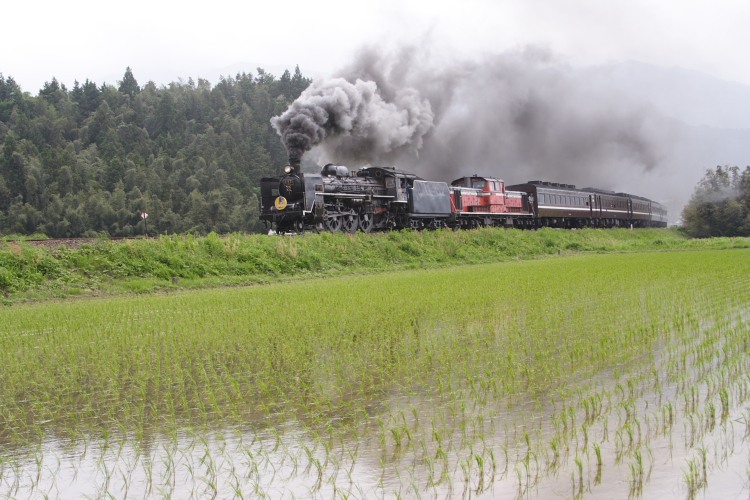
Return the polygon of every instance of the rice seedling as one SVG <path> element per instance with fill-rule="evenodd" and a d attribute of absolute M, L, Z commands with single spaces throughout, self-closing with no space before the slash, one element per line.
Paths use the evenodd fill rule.
<path fill-rule="evenodd" d="M 557 491 L 607 496 L 620 462 L 627 468 L 624 495 L 646 495 L 657 461 L 651 450 L 669 450 L 676 468 L 671 480 L 695 491 L 710 487 L 711 457 L 722 463 L 742 449 L 731 444 L 746 437 L 746 424 L 731 429 L 750 393 L 746 310 L 750 289 L 747 250 L 601 255 L 274 284 L 269 286 L 28 305 L 0 310 L 0 446 L 0 495 L 29 496 L 55 486 L 59 496 L 104 496 L 241 497 L 448 497 L 470 492 L 477 497 L 510 485 L 519 496 L 553 487 L 563 477 L 573 481 Z M 73 443 L 73 452 L 59 453 L 62 443 Z M 682 437 L 672 446 L 673 429 Z"/>

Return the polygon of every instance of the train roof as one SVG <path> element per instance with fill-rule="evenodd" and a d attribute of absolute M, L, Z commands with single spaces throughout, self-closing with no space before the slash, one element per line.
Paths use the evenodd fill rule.
<path fill-rule="evenodd" d="M 534 181 L 527 181 L 526 185 L 527 184 L 533 184 L 531 185 L 550 187 L 566 189 L 576 189 L 576 185 L 553 182 L 543 181 L 536 180 Z"/>
<path fill-rule="evenodd" d="M 659 204 L 659 203 L 644 197 L 621 192 L 617 192 L 593 187 L 576 188 L 576 185 L 535 180 L 536 181 L 528 181 L 527 183 L 507 186 L 507 189 L 513 189 L 517 190 L 530 185 L 539 188 L 546 188 L 560 190 L 583 192 L 598 194 L 602 194 L 630 198 Z"/>
<path fill-rule="evenodd" d="M 392 167 L 370 166 L 372 167 L 364 167 L 356 171 L 356 176 L 376 176 L 376 172 L 380 171 L 381 175 L 385 174 L 401 176 L 406 177 L 411 179 L 422 180 L 422 178 L 412 173 L 404 171 L 398 170 Z"/>
<path fill-rule="evenodd" d="M 489 181 L 500 182 L 504 182 L 503 180 L 495 177 L 475 174 L 474 175 L 464 176 L 461 177 L 456 179 L 451 182 L 451 185 L 453 185 L 457 182 L 463 181 L 467 178 L 472 179 L 483 179 Z"/>

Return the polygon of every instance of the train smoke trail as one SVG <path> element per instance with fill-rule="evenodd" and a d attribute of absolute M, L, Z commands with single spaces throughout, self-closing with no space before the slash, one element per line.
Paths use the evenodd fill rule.
<path fill-rule="evenodd" d="M 417 90 L 407 87 L 400 88 L 384 97 L 375 81 L 356 79 L 349 81 L 343 78 L 316 81 L 307 88 L 285 113 L 271 120 L 286 147 L 290 157 L 301 158 L 304 153 L 313 147 L 322 144 L 331 156 L 344 163 L 363 163 L 400 155 L 404 152 L 416 153 L 423 145 L 423 137 L 433 126 L 434 117 L 429 102 L 421 98 Z"/>
<path fill-rule="evenodd" d="M 596 71 L 571 67 L 547 49 L 529 46 L 522 49 L 494 55 L 486 55 L 472 61 L 457 59 L 434 62 L 424 48 L 405 47 L 394 53 L 386 53 L 374 48 L 363 49 L 354 62 L 339 74 L 348 80 L 365 79 L 374 81 L 385 93 L 405 87 L 417 89 L 429 102 L 435 114 L 435 126 L 426 137 L 418 159 L 403 155 L 397 159 L 401 167 L 414 169 L 432 178 L 438 176 L 446 180 L 465 174 L 468 170 L 526 181 L 538 177 L 563 182 L 612 183 L 613 172 L 627 171 L 630 175 L 654 170 L 660 164 L 670 143 L 669 132 L 660 117 L 650 106 L 612 90 L 609 82 L 597 77 Z"/>

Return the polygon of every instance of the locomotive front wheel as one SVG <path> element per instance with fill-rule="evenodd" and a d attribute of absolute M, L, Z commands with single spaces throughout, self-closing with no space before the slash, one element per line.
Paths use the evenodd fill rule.
<path fill-rule="evenodd" d="M 359 229 L 365 233 L 369 233 L 373 227 L 373 216 L 369 214 L 359 214 Z"/>
<path fill-rule="evenodd" d="M 333 233 L 340 231 L 342 226 L 342 220 L 340 216 L 327 216 L 324 222 L 325 229 Z"/>
<path fill-rule="evenodd" d="M 343 215 L 343 226 L 346 231 L 350 233 L 356 233 L 358 226 L 358 216 L 350 214 L 351 215 Z"/>

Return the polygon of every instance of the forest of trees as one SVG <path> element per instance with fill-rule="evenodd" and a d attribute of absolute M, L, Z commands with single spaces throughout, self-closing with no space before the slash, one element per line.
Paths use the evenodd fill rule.
<path fill-rule="evenodd" d="M 683 225 L 690 236 L 699 238 L 725 236 L 750 236 L 750 166 L 743 171 L 738 167 L 718 167 L 707 170 L 703 179 L 699 182 L 691 199 L 682 212 Z"/>
<path fill-rule="evenodd" d="M 293 75 L 287 70 L 279 79 L 259 68 L 256 75 L 244 73 L 220 80 L 215 86 L 200 78 L 158 87 L 152 81 L 141 87 L 129 67 L 117 85 L 76 82 L 70 90 L 53 78 L 34 97 L 21 89 L 11 77 L 0 76 L 0 235 L 43 233 L 50 237 L 132 236 L 145 233 L 141 212 L 148 212 L 148 233 L 197 233 L 243 231 L 252 232 L 263 228 L 258 219 L 259 178 L 277 174 L 287 161 L 286 152 L 269 120 L 284 111 L 310 83 L 297 68 Z"/>

